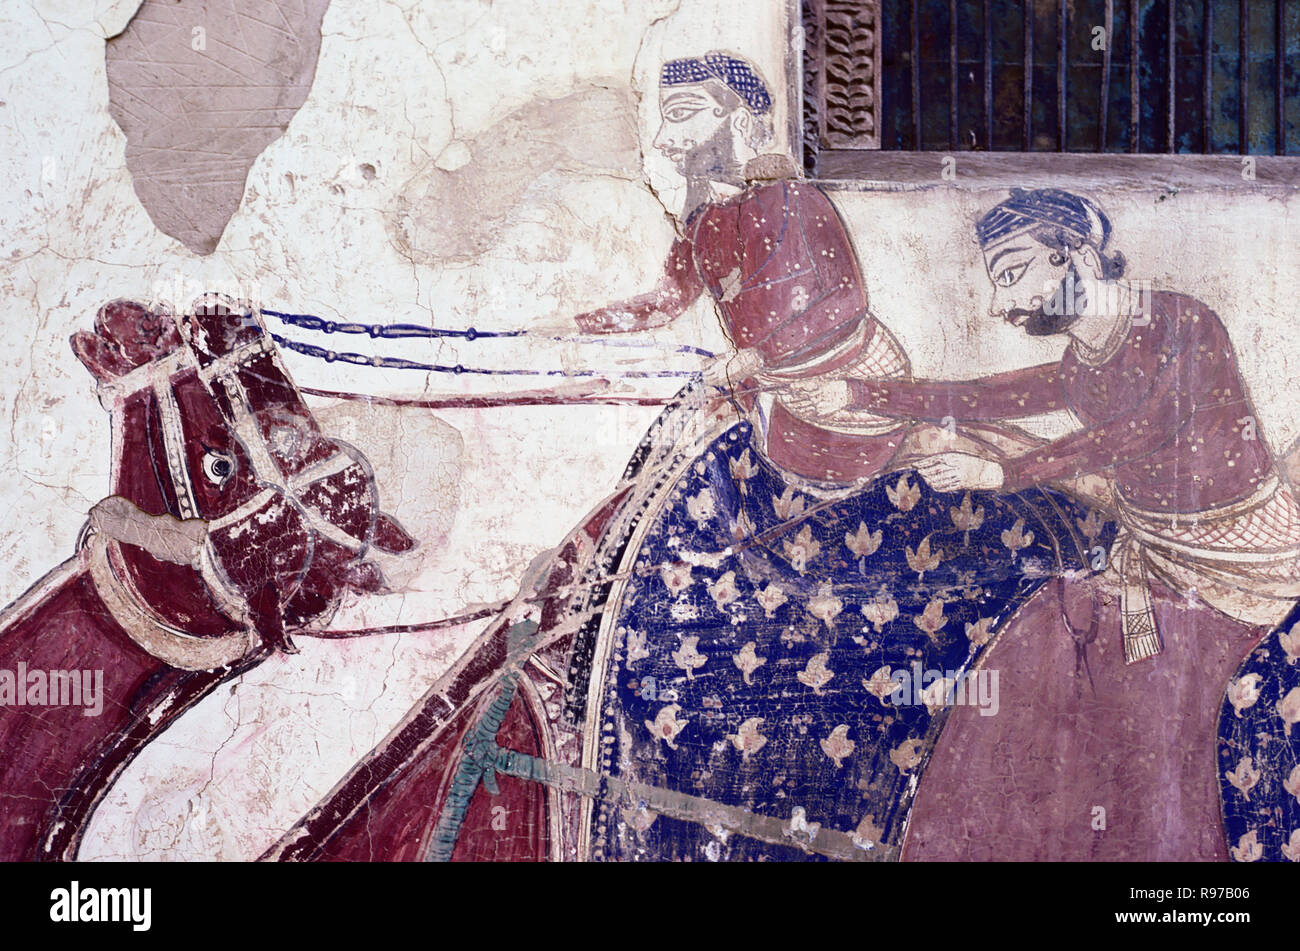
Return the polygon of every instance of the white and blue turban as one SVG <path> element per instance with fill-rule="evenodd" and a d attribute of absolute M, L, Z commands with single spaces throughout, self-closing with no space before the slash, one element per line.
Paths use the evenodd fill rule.
<path fill-rule="evenodd" d="M 699 58 L 686 58 L 669 61 L 664 64 L 661 71 L 660 82 L 662 86 L 672 86 L 701 83 L 712 79 L 720 81 L 743 101 L 752 113 L 758 116 L 765 115 L 771 109 L 771 97 L 767 86 L 748 62 L 723 51 L 712 51 Z"/>

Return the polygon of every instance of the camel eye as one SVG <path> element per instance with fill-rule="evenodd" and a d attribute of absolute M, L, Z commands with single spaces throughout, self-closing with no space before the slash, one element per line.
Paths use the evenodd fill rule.
<path fill-rule="evenodd" d="M 235 470 L 234 458 L 229 454 L 216 450 L 208 449 L 205 454 L 202 461 L 203 474 L 211 482 L 219 488 L 223 486 L 233 474 Z"/>

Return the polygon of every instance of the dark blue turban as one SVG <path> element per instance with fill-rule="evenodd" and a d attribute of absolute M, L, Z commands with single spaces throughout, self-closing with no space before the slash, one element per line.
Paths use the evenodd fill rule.
<path fill-rule="evenodd" d="M 755 115 L 765 115 L 771 107 L 771 97 L 766 85 L 749 63 L 723 51 L 710 51 L 701 58 L 686 58 L 669 61 L 663 65 L 660 80 L 662 86 L 671 86 L 700 83 L 713 79 L 720 81 L 740 98 Z"/>
<path fill-rule="evenodd" d="M 1010 197 L 996 206 L 978 220 L 976 227 L 979 242 L 984 246 L 1020 231 L 1047 228 L 1058 229 L 1093 245 L 1104 246 L 1109 237 L 1110 223 L 1104 214 L 1089 200 L 1062 190 L 1049 188 L 1033 190 L 1011 189 Z"/>
<path fill-rule="evenodd" d="M 1094 202 L 1087 198 L 1058 189 L 1047 188 L 1034 190 L 1014 188 L 1007 199 L 997 205 L 978 220 L 976 227 L 979 242 L 984 248 L 1013 234 L 1027 232 L 1036 240 L 1059 251 L 1065 246 L 1076 248 L 1086 243 L 1095 250 L 1100 261 L 1102 278 L 1107 279 L 1121 278 L 1125 269 L 1125 256 L 1118 251 L 1107 253 L 1112 227 L 1108 218 Z"/>

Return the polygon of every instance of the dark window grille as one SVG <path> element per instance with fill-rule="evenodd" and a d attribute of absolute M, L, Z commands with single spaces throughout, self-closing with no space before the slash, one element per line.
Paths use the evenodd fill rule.
<path fill-rule="evenodd" d="M 830 149 L 1109 153 L 1292 154 L 1300 151 L 1300 0 L 803 0 L 805 37 L 804 126 L 806 165 L 815 174 L 818 153 Z"/>

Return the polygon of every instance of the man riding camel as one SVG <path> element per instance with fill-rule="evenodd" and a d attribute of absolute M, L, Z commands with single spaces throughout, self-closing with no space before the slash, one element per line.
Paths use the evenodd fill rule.
<path fill-rule="evenodd" d="M 907 371 L 907 359 L 886 328 L 871 316 L 856 255 L 841 219 L 828 198 L 811 184 L 779 177 L 794 174 L 787 158 L 759 152 L 772 141 L 771 96 L 751 64 L 729 53 L 714 51 L 699 57 L 665 62 L 659 79 L 662 124 L 653 144 L 674 162 L 688 184 L 683 233 L 670 250 L 662 282 L 648 294 L 577 317 L 578 327 L 591 334 L 643 331 L 671 323 L 707 289 L 715 301 L 724 331 L 738 352 L 717 362 L 705 375 L 705 383 L 731 386 L 746 409 L 754 409 L 757 376 L 768 386 L 833 373 L 865 378 L 896 377 Z M 846 410 L 814 423 L 779 398 L 758 421 L 766 427 L 766 455 L 786 470 L 818 481 L 846 483 L 877 472 L 900 449 L 902 425 L 868 413 Z"/>

